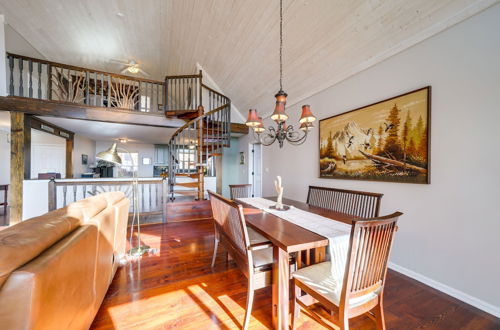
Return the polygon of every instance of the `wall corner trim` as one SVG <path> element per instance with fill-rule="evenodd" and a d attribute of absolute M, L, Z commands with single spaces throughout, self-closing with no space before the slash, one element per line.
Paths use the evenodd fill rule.
<path fill-rule="evenodd" d="M 453 297 L 461 301 L 479 309 L 492 315 L 500 318 L 500 306 L 495 306 L 482 300 L 478 298 L 465 293 L 461 291 L 446 285 L 414 271 L 396 264 L 392 262 L 389 262 L 388 267 L 393 270 L 409 277 L 415 280 L 431 287 L 435 289 Z"/>

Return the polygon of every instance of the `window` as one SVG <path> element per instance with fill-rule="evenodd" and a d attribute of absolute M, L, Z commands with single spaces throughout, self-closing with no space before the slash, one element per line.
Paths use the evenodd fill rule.
<path fill-rule="evenodd" d="M 195 171 L 196 169 L 196 157 L 195 159 L 196 154 L 195 154 L 194 150 L 188 149 L 182 149 L 184 150 L 179 150 L 179 168 L 180 170 L 191 171 Z"/>
<path fill-rule="evenodd" d="M 139 157 L 138 153 L 134 152 L 130 153 L 131 154 L 124 152 L 118 152 L 118 154 L 121 158 L 122 160 L 122 164 L 121 166 L 117 166 L 117 169 L 118 177 L 133 177 L 133 171 L 138 171 L 138 161 Z"/>
<path fill-rule="evenodd" d="M 144 112 L 148 112 L 151 111 L 151 100 L 150 96 L 141 95 L 140 102 L 140 111 Z"/>
<path fill-rule="evenodd" d="M 178 166 L 179 170 L 184 172 L 195 173 L 197 169 L 196 165 L 197 163 L 196 154 L 196 150 L 190 149 L 180 149 L 178 152 L 178 162 L 179 160 Z M 215 169 L 215 162 L 214 157 L 209 157 L 206 163 L 207 165 L 205 172 L 205 176 L 216 176 Z"/>

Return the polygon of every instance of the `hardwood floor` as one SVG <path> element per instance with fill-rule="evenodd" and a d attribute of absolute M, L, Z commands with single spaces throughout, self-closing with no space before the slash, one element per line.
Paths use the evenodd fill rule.
<path fill-rule="evenodd" d="M 90 329 L 231 329 L 240 328 L 243 320 L 246 297 L 246 279 L 231 262 L 226 262 L 222 250 L 218 255 L 216 265 L 213 270 L 210 266 L 213 243 L 213 226 L 211 220 L 202 220 L 142 226 L 142 241 L 157 250 L 154 254 L 146 256 L 119 269 L 109 289 L 102 305 Z M 389 271 L 385 296 L 386 323 L 388 329 L 500 329 L 500 319 L 494 317 L 396 272 Z M 250 328 L 255 329 L 271 328 L 271 288 L 265 288 L 256 292 Z M 351 322 L 354 329 L 376 329 L 372 320 L 366 317 L 358 317 Z M 299 329 L 322 328 L 304 313 L 300 314 Z"/>

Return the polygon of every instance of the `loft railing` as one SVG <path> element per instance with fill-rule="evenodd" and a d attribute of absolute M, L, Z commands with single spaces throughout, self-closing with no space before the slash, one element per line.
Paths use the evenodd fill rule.
<path fill-rule="evenodd" d="M 196 111 L 199 105 L 202 105 L 202 96 L 203 92 L 202 87 L 202 73 L 200 70 L 199 74 L 193 75 L 169 76 L 165 77 L 165 95 L 167 95 L 167 99 L 165 103 L 165 110 L 167 113 L 172 112 L 172 114 L 181 111 L 187 112 L 192 111 Z"/>
<path fill-rule="evenodd" d="M 224 147 L 229 147 L 230 143 L 230 124 L 231 120 L 230 115 L 231 104 L 230 99 L 205 85 L 201 84 L 202 92 L 207 93 L 208 99 L 204 103 L 209 107 L 205 113 L 203 105 L 199 107 L 197 117 L 191 120 L 177 130 L 173 135 L 167 145 L 169 154 L 169 193 L 172 201 L 178 195 L 190 195 L 202 200 L 205 196 L 204 185 L 204 178 L 208 163 L 212 157 L 221 155 Z M 180 176 L 195 178 L 197 181 L 186 184 L 181 184 L 176 190 L 177 184 L 176 178 Z M 186 190 L 182 187 L 187 187 L 192 189 Z"/>
<path fill-rule="evenodd" d="M 48 184 L 48 210 L 51 211 L 66 206 L 70 203 L 101 193 L 113 191 L 122 191 L 131 201 L 133 198 L 132 180 L 108 180 L 104 179 L 92 180 L 60 180 L 51 179 Z M 157 179 L 153 180 L 147 179 L 139 179 L 138 184 L 138 204 L 140 215 L 162 215 L 162 222 L 166 222 L 166 205 L 168 198 L 167 193 L 168 191 L 166 179 Z M 131 202 L 129 212 L 133 212 L 133 204 Z"/>
<path fill-rule="evenodd" d="M 51 101 L 67 102 L 89 106 L 129 110 L 153 113 L 163 113 L 163 106 L 165 102 L 164 82 L 147 79 L 132 77 L 53 62 L 14 54 L 7 53 L 7 68 L 8 90 L 9 96 L 32 98 Z"/>

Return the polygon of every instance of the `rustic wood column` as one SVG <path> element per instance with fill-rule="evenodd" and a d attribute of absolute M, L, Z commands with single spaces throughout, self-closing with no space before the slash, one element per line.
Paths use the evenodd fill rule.
<path fill-rule="evenodd" d="M 72 158 L 74 146 L 74 137 L 72 134 L 71 138 L 67 139 L 66 140 L 66 178 L 73 178 L 73 169 Z"/>
<path fill-rule="evenodd" d="M 20 222 L 22 219 L 23 195 L 24 165 L 24 146 L 25 136 L 24 113 L 20 112 L 11 112 L 11 143 L 10 172 L 10 200 L 9 204 L 10 216 L 10 226 Z"/>
<path fill-rule="evenodd" d="M 31 178 L 31 125 L 32 115 L 29 115 L 25 114 L 24 117 L 24 135 L 23 137 L 24 141 L 23 145 L 24 159 L 24 179 L 27 180 Z"/>

